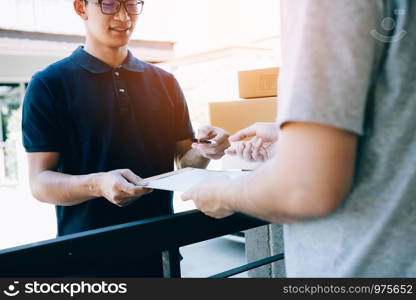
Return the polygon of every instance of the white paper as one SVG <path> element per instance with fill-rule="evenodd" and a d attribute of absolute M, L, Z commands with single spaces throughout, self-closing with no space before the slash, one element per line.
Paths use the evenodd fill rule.
<path fill-rule="evenodd" d="M 187 168 L 176 171 L 144 179 L 149 183 L 146 187 L 154 189 L 166 190 L 173 191 L 178 191 L 182 192 L 187 190 L 202 181 L 208 178 L 213 176 L 220 175 L 226 176 L 230 178 L 234 178 L 242 176 L 249 172 L 235 171 L 217 171 L 201 169 L 190 168 Z"/>

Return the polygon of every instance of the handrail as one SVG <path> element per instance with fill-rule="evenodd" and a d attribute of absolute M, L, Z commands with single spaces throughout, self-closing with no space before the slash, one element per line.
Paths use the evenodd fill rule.
<path fill-rule="evenodd" d="M 186 212 L 113 226 L 69 235 L 54 239 L 3 250 L 0 251 L 0 277 L 57 277 L 93 273 L 96 268 L 102 269 L 108 264 L 109 271 L 112 264 L 133 264 L 150 253 L 161 252 L 236 232 L 245 230 L 268 224 L 263 221 L 240 214 L 235 214 L 223 219 L 213 219 L 196 210 Z"/>
<path fill-rule="evenodd" d="M 258 260 L 242 266 L 225 271 L 211 276 L 208 277 L 210 278 L 226 278 L 245 272 L 259 267 L 268 264 L 279 261 L 284 259 L 284 255 L 285 254 L 281 253 L 276 255 Z"/>

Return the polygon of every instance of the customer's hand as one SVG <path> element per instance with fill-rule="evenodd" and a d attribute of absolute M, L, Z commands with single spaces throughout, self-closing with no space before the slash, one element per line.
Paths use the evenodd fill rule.
<path fill-rule="evenodd" d="M 184 201 L 192 200 L 194 203 L 197 209 L 201 210 L 204 214 L 217 219 L 226 217 L 231 215 L 234 213 L 223 200 L 224 193 L 230 185 L 228 185 L 231 181 L 230 177 L 218 175 L 217 176 L 213 176 L 197 184 L 185 192 L 181 195 L 181 199 Z"/>
<path fill-rule="evenodd" d="M 198 132 L 197 139 L 207 139 L 211 141 L 211 144 L 203 144 L 193 143 L 192 146 L 193 149 L 197 149 L 201 155 L 206 158 L 216 160 L 221 158 L 225 154 L 224 152 L 230 145 L 228 140 L 229 136 L 228 132 L 220 128 L 207 125 L 200 128 Z"/>
<path fill-rule="evenodd" d="M 254 137 L 261 138 L 264 142 L 268 142 L 272 143 L 278 141 L 278 127 L 277 123 L 265 122 L 258 122 L 254 124 L 237 132 L 229 138 L 229 142 L 234 142 L 241 141 L 247 138 Z"/>
<path fill-rule="evenodd" d="M 109 201 L 117 206 L 122 207 L 127 205 L 133 202 L 139 198 L 143 195 L 150 193 L 152 190 L 145 187 L 146 183 L 138 176 L 128 169 L 119 169 L 100 174 L 97 184 L 97 186 L 100 196 L 105 197 Z"/>
<path fill-rule="evenodd" d="M 232 156 L 237 156 L 246 161 L 251 162 L 263 162 L 269 160 L 274 155 L 276 143 L 265 142 L 260 138 L 256 137 L 248 141 L 244 141 L 232 143 L 232 146 L 225 150 L 225 153 Z"/>
<path fill-rule="evenodd" d="M 225 151 L 226 154 L 238 156 L 244 160 L 251 162 L 265 161 L 273 157 L 276 146 L 276 142 L 278 139 L 278 129 L 276 123 L 271 123 L 259 122 L 241 130 L 229 138 L 229 141 L 232 142 L 232 146 Z M 254 137 L 248 141 L 243 140 L 251 137 Z"/>

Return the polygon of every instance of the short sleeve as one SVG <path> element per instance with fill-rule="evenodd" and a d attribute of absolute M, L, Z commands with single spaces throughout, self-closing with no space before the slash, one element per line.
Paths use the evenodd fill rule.
<path fill-rule="evenodd" d="M 175 131 L 174 135 L 175 141 L 179 141 L 192 138 L 194 137 L 194 133 L 190 119 L 189 113 L 186 101 L 183 93 L 181 88 L 180 88 L 179 84 L 175 78 L 173 78 L 174 82 L 174 93 L 175 97 L 174 98 L 174 117 Z"/>
<path fill-rule="evenodd" d="M 52 95 L 50 91 L 43 81 L 35 75 L 31 81 L 26 92 L 23 104 L 22 126 L 23 136 L 23 144 L 27 152 L 61 152 L 61 146 L 62 130 L 60 130 L 58 121 L 59 119 L 56 100 Z"/>
<path fill-rule="evenodd" d="M 364 128 L 366 107 L 377 68 L 378 59 L 382 44 L 371 35 L 371 31 L 379 27 L 383 15 L 381 3 L 377 1 L 347 0 L 302 0 L 296 1 L 284 0 L 282 4 L 282 27 L 283 65 L 279 83 L 279 103 L 278 122 L 280 126 L 287 122 L 310 122 L 324 124 L 349 131 L 362 136 Z"/>

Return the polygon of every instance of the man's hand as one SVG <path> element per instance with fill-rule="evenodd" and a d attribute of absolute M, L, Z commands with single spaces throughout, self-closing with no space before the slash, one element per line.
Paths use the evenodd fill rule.
<path fill-rule="evenodd" d="M 232 156 L 238 156 L 242 159 L 249 162 L 264 162 L 270 159 L 274 155 L 275 149 L 276 144 L 274 143 L 265 142 L 260 138 L 254 138 L 249 141 L 244 141 L 233 143 L 232 146 L 225 150 L 225 153 Z"/>
<path fill-rule="evenodd" d="M 206 125 L 199 129 L 197 137 L 199 139 L 206 139 L 211 140 L 212 144 L 203 144 L 193 143 L 191 148 L 198 150 L 202 157 L 216 160 L 221 158 L 225 154 L 224 150 L 230 146 L 230 144 L 228 140 L 229 136 L 228 132 L 220 128 L 210 126 Z"/>
<path fill-rule="evenodd" d="M 217 195 L 216 191 L 227 191 L 227 184 L 231 180 L 226 176 L 213 176 L 213 177 L 198 184 L 193 187 L 189 190 L 184 192 L 181 197 L 183 201 L 193 200 L 197 209 L 201 210 L 205 214 L 214 218 L 223 218 L 233 214 L 234 213 L 225 203 L 221 201 L 222 195 Z"/>
<path fill-rule="evenodd" d="M 121 169 L 103 173 L 101 173 L 99 179 L 97 183 L 99 196 L 105 197 L 108 200 L 114 204 L 120 207 L 126 206 L 139 198 L 143 195 L 150 193 L 152 190 L 145 187 L 146 183 L 138 176 L 128 169 Z"/>
<path fill-rule="evenodd" d="M 237 155 L 244 160 L 251 162 L 265 161 L 270 159 L 274 154 L 277 138 L 278 140 L 277 127 L 277 123 L 268 123 L 260 122 L 254 124 L 251 126 L 241 130 L 229 138 L 229 142 L 234 142 L 231 147 L 225 150 L 225 153 L 229 155 Z M 255 137 L 249 141 L 242 141 L 245 139 L 251 137 Z"/>

